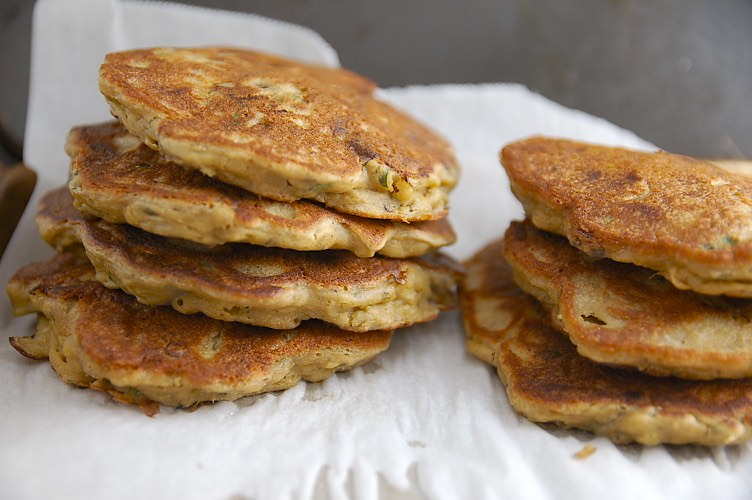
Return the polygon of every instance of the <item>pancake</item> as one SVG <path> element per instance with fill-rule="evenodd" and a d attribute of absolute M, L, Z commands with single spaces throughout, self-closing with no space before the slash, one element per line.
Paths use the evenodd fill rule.
<path fill-rule="evenodd" d="M 609 438 L 618 443 L 638 442 L 647 445 L 664 443 L 710 445 L 724 445 L 744 442 L 752 436 L 752 379 L 697 381 L 668 377 L 652 377 L 634 370 L 625 370 L 596 364 L 577 354 L 575 346 L 551 326 L 549 315 L 535 299 L 523 293 L 513 281 L 510 268 L 503 258 L 503 241 L 496 241 L 483 249 L 466 263 L 467 273 L 460 291 L 468 350 L 482 360 L 495 366 L 504 385 L 511 405 L 532 422 L 550 422 L 566 427 L 584 429 Z"/>
<path fill-rule="evenodd" d="M 265 54 L 233 48 L 210 47 L 202 48 L 157 48 L 108 53 L 99 71 L 99 86 L 113 113 L 131 133 L 151 147 L 159 149 L 170 160 L 263 196 L 282 201 L 313 198 L 336 210 L 369 218 L 415 221 L 443 218 L 447 212 L 448 193 L 457 181 L 459 168 L 451 146 L 433 131 L 402 112 L 375 98 L 375 83 L 347 70 L 315 66 Z"/>
<path fill-rule="evenodd" d="M 591 255 L 634 264 L 657 270 L 678 288 L 689 289 L 706 294 L 752 297 L 752 179 L 728 172 L 713 164 L 665 152 L 649 153 L 538 137 L 510 144 L 502 150 L 501 157 L 515 195 L 520 199 L 528 216 L 537 227 L 566 236 L 572 245 Z"/>
<path fill-rule="evenodd" d="M 241 244 L 228 244 L 210 248 L 158 236 L 127 225 L 117 225 L 83 214 L 73 207 L 71 195 L 64 187 L 45 195 L 40 202 L 37 221 L 42 237 L 59 251 L 80 241 L 97 271 L 97 278 L 107 287 L 120 288 L 149 305 L 170 305 L 184 314 L 201 312 L 215 319 L 240 322 L 277 329 L 289 329 L 308 319 L 318 319 L 332 323 L 346 330 L 361 332 L 402 327 L 435 319 L 439 311 L 456 305 L 456 279 L 459 266 L 447 257 L 432 254 L 413 259 L 359 258 L 346 251 L 303 252 Z"/>
<path fill-rule="evenodd" d="M 236 399 L 249 395 L 290 388 L 303 379 L 314 382 L 326 379 L 336 371 L 347 370 L 367 362 L 388 348 L 392 332 L 374 332 L 353 334 L 319 322 L 307 323 L 293 330 L 276 331 L 214 320 L 201 315 L 183 315 L 168 307 L 147 307 L 121 291 L 107 289 L 94 280 L 94 270 L 88 262 L 72 254 L 62 253 L 45 263 L 27 265 L 19 270 L 9 282 L 8 291 L 16 315 L 39 311 L 39 321 L 36 333 L 29 337 L 11 337 L 10 342 L 19 352 L 33 359 L 49 359 L 53 368 L 64 382 L 107 392 L 118 402 L 140 405 L 149 415 L 158 412 L 158 403 L 183 407 L 205 402 Z"/>
<path fill-rule="evenodd" d="M 525 291 L 537 298 L 549 310 L 552 323 L 569 336 L 580 354 L 596 362 L 635 367 L 653 375 L 673 375 L 685 378 L 702 379 L 752 377 L 752 301 L 721 296 L 708 296 L 677 289 L 652 270 L 606 259 L 593 259 L 571 246 L 564 238 L 538 230 L 531 223 L 516 223 L 511 224 L 504 238 L 505 258 L 513 268 L 515 281 Z"/>
<path fill-rule="evenodd" d="M 280 202 L 260 197 L 165 160 L 163 156 L 142 144 L 116 122 L 72 128 L 65 147 L 71 158 L 71 181 L 69 186 L 79 209 L 114 223 L 127 223 L 153 233 L 213 245 L 229 242 L 241 242 L 306 251 L 333 249 L 349 250 L 360 257 L 371 257 L 377 252 L 386 256 L 402 258 L 420 255 L 455 241 L 455 235 L 447 219 L 412 223 L 370 219 L 339 213 L 311 201 Z"/>

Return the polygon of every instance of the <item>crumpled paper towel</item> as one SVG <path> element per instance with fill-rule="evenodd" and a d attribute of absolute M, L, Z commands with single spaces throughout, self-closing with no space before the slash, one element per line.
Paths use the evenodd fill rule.
<path fill-rule="evenodd" d="M 135 409 L 116 405 L 105 395 L 64 385 L 46 363 L 27 360 L 2 341 L 0 350 L 0 498 L 110 499 L 151 498 L 167 499 L 354 498 L 516 499 L 591 498 L 629 499 L 748 498 L 752 495 L 752 458 L 749 445 L 720 448 L 618 446 L 583 432 L 533 425 L 510 409 L 496 371 L 466 353 L 459 312 L 450 312 L 437 321 L 397 332 L 390 350 L 369 365 L 316 384 L 302 383 L 287 391 L 205 406 L 192 413 L 164 408 L 156 418 L 147 418 Z M 63 151 L 64 136 L 72 125 L 108 119 L 107 105 L 96 89 L 97 67 L 107 51 L 139 46 L 227 44 L 244 45 L 336 66 L 337 56 L 321 38 L 308 30 L 256 17 L 169 4 L 111 0 L 42 0 L 35 10 L 30 111 L 25 146 L 26 162 L 39 172 L 39 187 L 0 265 L 0 280 L 4 283 L 20 265 L 51 255 L 37 234 L 33 218 L 39 194 L 65 181 L 68 163 Z M 521 217 L 521 208 L 511 195 L 497 156 L 502 144 L 531 134 L 545 134 L 650 149 L 654 147 L 634 135 L 587 114 L 566 109 L 514 84 L 429 86 L 381 90 L 381 96 L 431 125 L 452 141 L 465 170 L 452 199 L 451 217 L 460 239 L 448 252 L 463 259 L 503 233 L 510 219 Z M 10 318 L 8 298 L 0 297 L 0 328 L 4 337 L 32 332 L 34 318 Z M 598 450 L 586 460 L 573 457 L 588 444 Z"/>

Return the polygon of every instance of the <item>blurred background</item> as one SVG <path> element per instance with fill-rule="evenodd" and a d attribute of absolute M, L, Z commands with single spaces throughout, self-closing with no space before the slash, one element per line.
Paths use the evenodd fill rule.
<path fill-rule="evenodd" d="M 397 1 L 333 0 L 187 0 L 183 3 L 256 13 L 308 26 L 318 32 L 338 51 L 342 65 L 368 76 L 383 86 L 442 83 L 519 82 L 557 102 L 609 120 L 670 151 L 705 157 L 752 157 L 752 0 L 469 0 Z M 28 83 L 32 0 L 0 0 L 0 162 L 9 164 L 21 158 Z"/>

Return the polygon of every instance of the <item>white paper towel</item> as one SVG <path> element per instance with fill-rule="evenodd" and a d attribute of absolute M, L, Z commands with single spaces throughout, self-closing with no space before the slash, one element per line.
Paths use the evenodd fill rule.
<path fill-rule="evenodd" d="M 516 415 L 509 407 L 496 371 L 466 353 L 459 314 L 452 311 L 435 322 L 398 332 L 389 351 L 371 364 L 317 384 L 302 383 L 288 391 L 208 406 L 191 413 L 164 408 L 156 418 L 146 418 L 136 409 L 115 405 L 106 395 L 61 384 L 47 363 L 26 360 L 5 342 L 0 344 L 0 498 L 113 499 L 410 498 L 522 498 L 700 499 L 717 497 L 747 499 L 752 495 L 752 458 L 749 445 L 720 448 L 615 446 L 590 434 L 537 426 Z M 42 0 L 35 10 L 30 112 L 27 122 L 26 162 L 39 172 L 39 187 L 0 265 L 2 283 L 22 264 L 51 255 L 36 233 L 32 215 L 38 194 L 65 181 L 68 164 L 62 148 L 67 130 L 74 125 L 108 118 L 107 106 L 96 89 L 97 68 L 106 51 L 138 46 L 228 44 L 250 46 L 336 66 L 338 58 L 324 41 L 308 30 L 254 17 L 159 3 L 89 0 Z M 530 134 L 547 134 L 640 148 L 653 146 L 604 121 L 554 104 L 516 84 L 415 87 L 383 90 L 381 96 L 430 124 L 453 142 L 465 170 L 452 199 L 451 216 L 460 240 L 448 251 L 463 259 L 504 232 L 509 220 L 521 216 L 497 158 L 502 144 Z M 10 319 L 8 299 L 0 297 L 0 328 L 4 337 L 32 331 L 34 318 Z M 587 460 L 572 457 L 588 443 L 598 448 Z"/>

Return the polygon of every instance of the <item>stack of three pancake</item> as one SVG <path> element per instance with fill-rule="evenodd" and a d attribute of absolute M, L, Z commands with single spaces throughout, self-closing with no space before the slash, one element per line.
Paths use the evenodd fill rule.
<path fill-rule="evenodd" d="M 118 121 L 72 128 L 65 148 L 72 161 L 70 185 L 43 196 L 37 219 L 42 237 L 61 252 L 48 263 L 26 266 L 15 275 L 8 288 L 16 313 L 41 312 L 36 335 L 10 339 L 20 352 L 34 358 L 47 358 L 64 381 L 109 392 L 119 401 L 138 404 L 151 414 L 162 404 L 184 406 L 288 388 L 302 379 L 317 381 L 368 361 L 388 347 L 392 330 L 432 319 L 456 303 L 455 285 L 459 270 L 453 261 L 435 250 L 454 241 L 454 233 L 446 218 L 449 194 L 459 172 L 450 146 L 428 128 L 374 98 L 375 84 L 346 70 L 323 68 L 244 50 L 212 47 L 197 49 L 156 48 L 109 54 L 100 70 L 100 88 Z"/>
<path fill-rule="evenodd" d="M 468 348 L 478 357 L 496 366 L 514 408 L 531 420 L 590 430 L 619 442 L 719 445 L 744 442 L 752 436 L 752 265 L 752 180 L 688 157 L 661 152 L 651 153 L 538 137 L 506 145 L 501 156 L 513 192 L 522 203 L 528 219 L 512 223 L 502 240 L 492 243 L 469 260 L 462 292 Z"/>

